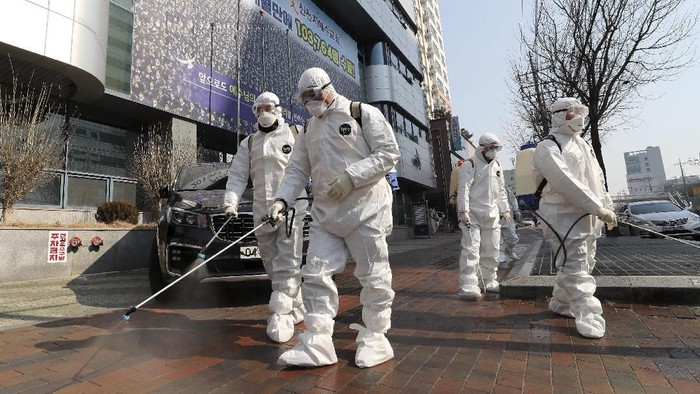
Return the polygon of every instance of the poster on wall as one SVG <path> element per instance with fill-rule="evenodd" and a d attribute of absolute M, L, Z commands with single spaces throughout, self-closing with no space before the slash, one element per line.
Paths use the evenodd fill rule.
<path fill-rule="evenodd" d="M 67 232 L 63 231 L 50 231 L 48 239 L 48 258 L 47 263 L 51 264 L 58 263 L 65 263 L 67 260 L 67 248 L 68 244 L 67 237 Z"/>
<path fill-rule="evenodd" d="M 360 95 L 357 43 L 310 0 L 227 0 L 207 1 L 150 0 L 135 2 L 132 57 L 131 98 L 135 101 L 199 122 L 232 131 L 237 131 L 239 107 L 242 135 L 253 131 L 255 120 L 252 110 L 253 101 L 262 91 L 271 91 L 280 97 L 284 117 L 290 123 L 303 124 L 309 115 L 295 98 L 298 77 L 306 68 L 316 66 L 324 68 L 328 72 L 337 91 L 352 99 L 359 99 Z"/>

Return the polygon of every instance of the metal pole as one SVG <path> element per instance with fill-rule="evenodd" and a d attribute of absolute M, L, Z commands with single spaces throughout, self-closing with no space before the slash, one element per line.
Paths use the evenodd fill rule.
<path fill-rule="evenodd" d="M 236 42 L 237 60 L 237 87 L 236 91 L 237 99 L 237 115 L 236 138 L 236 150 L 240 144 L 241 122 L 240 105 L 240 101 L 241 93 L 240 95 L 241 83 L 241 33 L 240 28 L 241 6 L 241 0 L 238 0 L 237 3 Z"/>
<path fill-rule="evenodd" d="M 689 195 L 687 187 L 687 185 L 683 169 L 681 160 L 679 158 L 679 163 L 678 163 L 680 167 L 682 177 L 684 188 L 686 199 L 686 204 L 688 204 L 690 202 Z"/>
<path fill-rule="evenodd" d="M 290 39 L 289 34 L 290 30 L 288 28 L 286 31 L 287 50 L 288 58 L 288 68 L 287 66 L 288 74 L 289 103 L 290 119 L 290 124 L 293 124 L 293 107 L 294 93 L 292 81 L 291 62 L 291 56 Z"/>
<path fill-rule="evenodd" d="M 69 107 L 70 108 L 68 99 L 66 102 L 64 120 L 63 130 L 64 144 L 64 159 L 63 168 L 64 172 L 63 177 L 63 181 L 61 184 L 61 195 L 60 204 L 61 208 L 65 208 L 67 204 L 67 197 L 68 199 L 67 190 L 68 177 L 69 141 L 70 119 Z"/>
<path fill-rule="evenodd" d="M 265 46 L 264 23 L 264 12 L 262 9 L 259 11 L 260 17 L 260 23 L 261 45 L 261 61 L 262 75 L 261 92 L 266 91 L 265 77 Z"/>
<path fill-rule="evenodd" d="M 214 30 L 214 22 L 210 22 L 210 73 L 209 94 L 209 125 L 213 124 L 212 123 L 212 88 L 211 84 L 213 81 L 213 52 Z"/>

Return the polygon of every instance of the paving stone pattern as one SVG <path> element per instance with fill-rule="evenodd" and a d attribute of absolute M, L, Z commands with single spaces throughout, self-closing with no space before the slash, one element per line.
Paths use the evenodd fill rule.
<path fill-rule="evenodd" d="M 573 320 L 548 313 L 545 301 L 504 300 L 467 302 L 457 297 L 456 256 L 459 250 L 459 235 L 451 234 L 423 241 L 419 252 L 409 247 L 395 249 L 391 257 L 396 298 L 393 307 L 392 327 L 388 333 L 396 358 L 374 368 L 360 369 L 354 365 L 355 333 L 347 325 L 360 320 L 359 284 L 352 274 L 352 263 L 336 278 L 340 294 L 340 310 L 336 320 L 334 339 L 339 361 L 336 365 L 313 369 L 281 368 L 274 363 L 282 352 L 296 344 L 296 337 L 286 344 L 274 344 L 265 335 L 269 289 L 231 289 L 225 299 L 187 295 L 187 302 L 151 305 L 133 314 L 129 323 L 121 320 L 123 308 L 84 317 L 64 319 L 0 331 L 0 393 L 209 393 L 256 392 L 327 393 L 397 392 L 402 393 L 516 392 L 539 393 L 610 393 L 614 392 L 689 393 L 700 392 L 700 310 L 691 307 L 609 303 L 603 306 L 609 329 L 603 339 L 589 340 L 577 335 Z"/>
<path fill-rule="evenodd" d="M 619 237 L 599 238 L 597 245 L 597 262 L 592 274 L 596 276 L 700 276 L 700 249 L 668 239 L 654 239 L 636 236 L 638 237 Z M 534 262 L 531 275 L 555 275 L 556 271 L 552 269 L 553 250 L 547 242 L 543 242 Z M 700 242 L 688 241 L 699 246 Z"/>

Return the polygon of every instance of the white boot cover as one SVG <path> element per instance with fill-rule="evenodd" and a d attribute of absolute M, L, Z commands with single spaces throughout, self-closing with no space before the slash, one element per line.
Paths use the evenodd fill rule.
<path fill-rule="evenodd" d="M 294 323 L 295 325 L 303 321 L 304 319 L 304 315 L 306 311 L 301 298 L 301 291 L 299 291 L 298 296 L 294 303 L 294 308 L 291 313 L 294 319 Z"/>
<path fill-rule="evenodd" d="M 283 343 L 290 340 L 294 333 L 294 316 L 291 314 L 273 314 L 268 318 L 266 331 L 269 338 L 273 341 L 279 343 Z"/>
<path fill-rule="evenodd" d="M 370 331 L 360 324 L 354 323 L 350 325 L 350 329 L 357 330 L 358 334 L 356 341 L 358 345 L 355 358 L 356 365 L 360 368 L 367 368 L 375 366 L 385 362 L 393 358 L 394 356 L 393 350 L 388 340 L 383 333 Z"/>
<path fill-rule="evenodd" d="M 332 337 L 334 320 L 329 316 L 317 314 L 308 314 L 305 317 L 305 323 L 307 326 L 307 330 L 299 335 L 299 343 L 292 349 L 285 351 L 278 360 L 278 365 L 283 366 L 318 367 L 337 363 L 337 357 L 334 347 Z"/>
<path fill-rule="evenodd" d="M 295 316 L 292 315 L 293 299 L 284 293 L 277 291 L 273 291 L 270 297 L 269 308 L 272 314 L 268 319 L 266 333 L 271 340 L 278 343 L 283 343 L 288 341 L 293 336 L 294 332 Z"/>
<path fill-rule="evenodd" d="M 465 285 L 460 288 L 458 292 L 458 296 L 466 300 L 479 300 L 482 296 L 481 290 L 478 286 L 474 285 Z"/>
<path fill-rule="evenodd" d="M 493 280 L 488 282 L 487 282 L 485 286 L 485 292 L 488 293 L 499 293 L 500 291 L 500 284 L 497 280 Z"/>
<path fill-rule="evenodd" d="M 582 316 L 575 321 L 577 330 L 582 336 L 595 339 L 603 337 L 605 333 L 606 327 L 606 323 L 604 319 L 600 314 L 589 313 Z"/>
<path fill-rule="evenodd" d="M 606 328 L 606 323 L 602 316 L 602 307 L 600 301 L 595 297 L 587 297 L 571 305 L 571 310 L 574 316 L 577 330 L 582 336 L 589 338 L 600 338 L 604 336 Z"/>
<path fill-rule="evenodd" d="M 549 310 L 560 315 L 572 318 L 575 318 L 572 312 L 569 304 L 560 301 L 553 297 L 549 301 Z"/>

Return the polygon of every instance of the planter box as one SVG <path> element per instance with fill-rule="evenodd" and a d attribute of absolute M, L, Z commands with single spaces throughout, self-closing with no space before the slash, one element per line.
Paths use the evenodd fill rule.
<path fill-rule="evenodd" d="M 156 233 L 156 229 L 84 229 L 62 228 L 51 229 L 41 228 L 0 228 L 0 283 L 4 283 L 74 276 L 78 275 L 148 268 L 152 244 Z M 49 245 L 51 232 L 66 232 L 66 241 L 78 236 L 82 241 L 83 246 L 76 248 L 66 248 L 65 261 L 59 262 L 50 261 Z M 104 244 L 98 248 L 90 246 L 90 240 L 97 235 L 103 240 Z M 59 254 L 54 252 L 52 257 L 56 258 Z"/>

